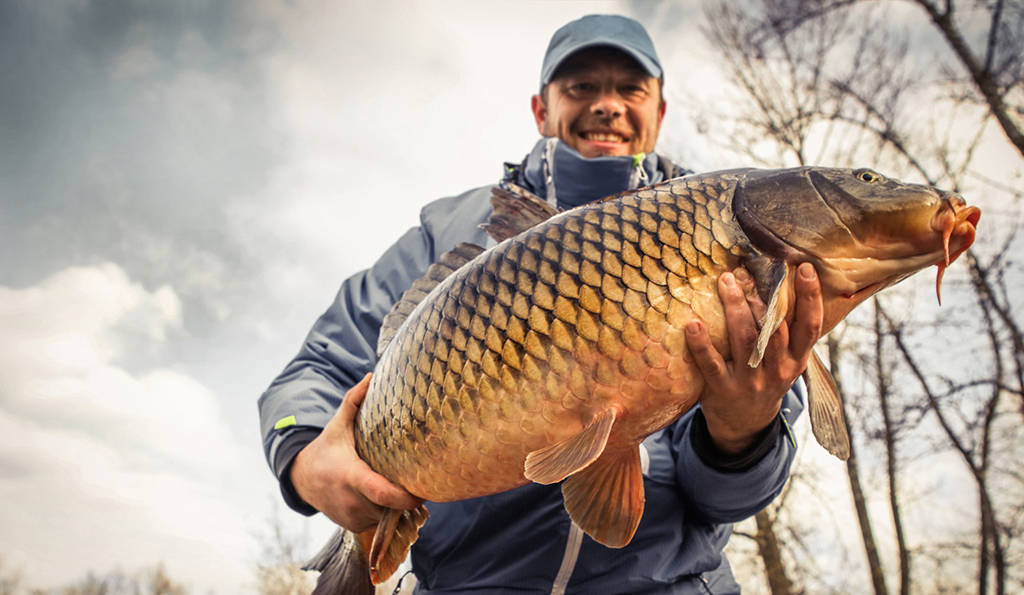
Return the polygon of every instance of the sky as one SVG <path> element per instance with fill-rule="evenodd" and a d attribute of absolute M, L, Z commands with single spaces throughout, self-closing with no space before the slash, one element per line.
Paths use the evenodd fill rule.
<path fill-rule="evenodd" d="M 431 200 L 497 180 L 503 161 L 520 161 L 538 137 L 529 108 L 544 50 L 553 31 L 572 18 L 595 12 L 620 13 L 629 8 L 614 2 L 453 2 L 197 1 L 174 3 L 122 0 L 0 1 L 0 343 L 0 552 L 7 570 L 20 567 L 27 585 L 52 588 L 94 572 L 166 565 L 168 574 L 198 593 L 250 593 L 262 535 L 275 515 L 297 532 L 305 522 L 279 504 L 276 482 L 263 459 L 255 400 L 292 356 L 345 277 L 365 267 L 417 220 L 418 209 Z M 693 30 L 694 4 L 657 10 L 666 21 L 650 27 L 654 39 Z M 661 56 L 668 70 L 679 70 L 669 43 Z"/>
<path fill-rule="evenodd" d="M 91 571 L 131 570 L 164 562 L 169 575 L 198 593 L 249 593 L 268 519 L 276 516 L 297 532 L 310 526 L 278 503 L 277 484 L 263 458 L 255 400 L 291 357 L 344 278 L 366 266 L 416 221 L 421 205 L 499 179 L 503 161 L 520 161 L 539 137 L 528 107 L 549 37 L 564 22 L 594 12 L 633 14 L 648 26 L 667 72 L 668 112 L 659 147 L 672 158 L 697 170 L 736 166 L 696 137 L 692 92 L 710 100 L 721 81 L 698 30 L 699 2 L 396 1 L 256 0 L 169 2 L 118 0 L 0 0 L 0 308 L 0 555 L 35 587 L 56 587 Z M 329 527 L 315 520 L 311 533 L 321 536 Z"/>

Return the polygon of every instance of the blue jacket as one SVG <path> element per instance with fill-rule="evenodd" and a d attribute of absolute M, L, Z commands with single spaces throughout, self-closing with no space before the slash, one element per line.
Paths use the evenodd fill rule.
<path fill-rule="evenodd" d="M 801 382 L 784 397 L 781 414 L 746 460 L 725 460 L 712 449 L 699 405 L 667 428 L 649 437 L 643 445 L 646 504 L 643 519 L 631 543 L 618 551 L 599 545 L 573 525 L 563 507 L 559 486 L 531 485 L 493 496 L 451 503 L 427 503 L 431 514 L 411 552 L 420 594 L 533 594 L 564 593 L 723 594 L 740 592 L 722 551 L 732 532 L 732 524 L 755 514 L 773 500 L 786 482 L 796 445 L 788 428 L 803 409 L 804 395 Z M 293 457 L 320 432 L 335 412 L 346 391 L 375 366 L 377 337 L 382 319 L 402 294 L 434 261 L 461 241 L 493 245 L 478 226 L 490 215 L 490 186 L 430 203 L 421 212 L 420 225 L 406 232 L 372 267 L 345 280 L 333 304 L 315 324 L 300 352 L 259 400 L 265 452 L 290 507 L 309 515 L 316 512 L 295 495 L 287 476 Z M 630 158 L 582 159 L 570 149 L 541 141 L 521 166 L 508 166 L 509 177 L 566 208 L 644 183 L 660 182 L 666 168 L 654 154 L 641 161 Z M 611 175 L 616 178 L 589 191 L 574 179 L 594 180 L 594 175 Z"/>

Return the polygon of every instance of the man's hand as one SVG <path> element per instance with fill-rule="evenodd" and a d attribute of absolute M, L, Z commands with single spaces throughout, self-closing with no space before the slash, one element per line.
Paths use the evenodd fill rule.
<path fill-rule="evenodd" d="M 375 526 L 382 515 L 384 507 L 398 509 L 413 509 L 424 502 L 375 472 L 356 453 L 353 430 L 356 414 L 366 395 L 371 376 L 369 374 L 347 392 L 338 411 L 319 436 L 296 455 L 291 470 L 291 480 L 299 496 L 306 502 L 346 529 L 356 532 L 362 532 Z"/>
<path fill-rule="evenodd" d="M 724 272 L 719 279 L 719 294 L 725 308 L 727 336 L 731 349 L 731 361 L 726 362 L 712 345 L 710 336 L 705 326 L 697 320 L 687 323 L 687 340 L 690 349 L 707 382 L 700 401 L 710 435 L 717 448 L 726 454 L 739 454 L 753 445 L 758 436 L 773 420 L 779 411 L 784 394 L 806 367 L 811 350 L 821 334 L 823 309 L 820 286 L 813 265 L 804 262 L 798 269 L 795 280 L 796 294 L 795 318 L 791 323 L 783 322 L 768 343 L 762 362 L 757 368 L 751 368 L 747 362 L 757 343 L 758 333 L 757 321 L 766 312 L 766 305 L 757 297 L 752 277 L 745 269 L 737 269 L 734 274 Z"/>

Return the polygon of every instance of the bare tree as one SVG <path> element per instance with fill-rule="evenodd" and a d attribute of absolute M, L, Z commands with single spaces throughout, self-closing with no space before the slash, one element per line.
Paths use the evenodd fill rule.
<path fill-rule="evenodd" d="M 859 459 L 855 442 L 851 441 L 850 456 L 846 462 L 846 469 L 850 484 L 851 493 L 860 529 L 860 538 L 867 558 L 872 588 L 875 595 L 888 595 L 877 543 L 868 512 L 866 495 L 860 477 Z M 849 394 L 844 390 L 841 371 L 842 365 L 841 333 L 834 332 L 826 337 L 828 347 L 830 366 L 841 394 Z M 844 402 L 844 418 L 847 424 L 847 430 L 850 435 L 855 435 L 850 421 L 853 417 L 848 404 Z"/>
<path fill-rule="evenodd" d="M 906 539 L 899 502 L 897 448 L 900 420 L 894 420 L 891 408 L 891 368 L 883 348 L 885 333 L 882 327 L 883 313 L 877 296 L 873 299 L 874 311 L 874 334 L 875 340 L 874 361 L 879 407 L 884 423 L 881 438 L 885 446 L 886 462 L 889 492 L 889 499 L 900 564 L 900 595 L 909 595 L 911 590 L 911 561 Z"/>
<path fill-rule="evenodd" d="M 261 559 L 254 570 L 257 590 L 262 595 L 305 595 L 312 592 L 315 582 L 313 576 L 301 568 L 304 561 L 309 558 L 308 545 L 308 534 L 294 534 L 288 531 L 277 513 L 277 508 L 275 502 L 273 513 L 266 523 L 269 532 L 256 536 L 262 547 Z"/>
<path fill-rule="evenodd" d="M 957 58 L 960 67 L 945 70 L 946 82 L 958 89 L 957 100 L 985 104 L 1011 144 L 1024 157 L 1024 134 L 1022 127 L 1024 96 L 1024 56 L 1020 50 L 1024 45 L 1024 5 L 1012 0 L 976 1 L 956 5 L 952 0 L 902 0 L 922 8 Z M 784 33 L 797 30 L 807 23 L 847 9 L 856 4 L 862 4 L 870 0 L 794 0 L 780 3 L 781 9 L 773 11 L 766 20 L 770 28 Z M 972 29 L 980 28 L 973 41 L 965 35 L 960 17 L 968 18 Z M 976 13 L 980 7 L 983 15 Z M 979 23 L 987 19 L 985 26 Z"/>
<path fill-rule="evenodd" d="M 877 395 L 877 415 L 865 417 L 854 431 L 855 441 L 885 462 L 888 480 L 884 487 L 889 504 L 892 547 L 898 552 L 899 568 L 885 568 L 866 504 L 867 494 L 858 470 L 858 446 L 847 467 L 873 592 L 886 593 L 885 574 L 898 572 L 901 593 L 959 591 L 969 587 L 962 579 L 941 573 L 944 561 L 974 556 L 977 567 L 974 587 L 979 594 L 1002 593 L 1024 585 L 1020 539 L 1024 502 L 1021 467 L 1024 371 L 1024 346 L 1020 324 L 1021 250 L 1014 234 L 1019 227 L 1021 191 L 980 172 L 978 153 L 990 122 L 997 124 L 1008 141 L 1004 155 L 1022 165 L 1021 122 L 1023 114 L 1024 4 L 1006 0 L 960 3 L 919 0 L 737 0 L 709 5 L 706 35 L 720 52 L 738 92 L 729 112 L 717 114 L 726 129 L 713 131 L 738 153 L 763 164 L 875 165 L 887 172 L 956 190 L 969 182 L 992 197 L 985 209 L 1003 214 L 990 229 L 1003 237 L 964 256 L 971 279 L 953 286 L 953 303 L 976 305 L 940 316 L 918 311 L 896 323 L 885 305 L 906 295 L 889 293 L 876 302 L 876 315 L 871 322 L 852 316 L 847 325 L 864 340 L 843 343 L 838 333 L 829 338 L 834 373 L 876 380 L 859 386 Z M 901 478 L 907 466 L 949 450 L 958 454 L 978 491 L 977 542 L 924 535 L 913 542 L 904 529 Z M 957 336 L 961 345 L 981 345 L 961 356 L 974 364 L 958 368 L 930 365 L 936 358 L 935 341 Z M 939 570 L 932 581 L 915 581 L 915 556 Z M 780 537 L 778 518 L 767 528 Z M 1015 411 L 1017 424 L 1006 421 L 1007 411 Z M 993 489 L 995 485 L 1015 487 L 1015 491 Z M 788 544 L 776 538 L 783 552 Z"/>
<path fill-rule="evenodd" d="M 0 595 L 16 595 L 19 591 L 21 587 L 22 577 L 22 571 L 19 569 L 13 569 L 2 555 L 0 555 Z"/>
<path fill-rule="evenodd" d="M 989 17 L 988 31 L 984 38 L 984 49 L 980 56 L 974 52 L 958 24 L 953 0 L 946 0 L 940 3 L 929 0 L 915 0 L 928 14 L 957 56 L 970 81 L 962 86 L 965 92 L 964 99 L 969 99 L 975 95 L 980 95 L 1010 142 L 1015 146 L 1020 155 L 1024 157 L 1024 134 L 1021 127 L 1021 119 L 1024 115 L 1021 107 L 1024 103 L 1024 57 L 1021 50 L 1024 45 L 1024 6 L 1011 0 L 997 0 L 984 4 Z M 954 74 L 953 81 L 961 78 Z"/>
<path fill-rule="evenodd" d="M 155 568 L 144 573 L 142 577 L 144 587 L 149 586 L 144 592 L 148 595 L 186 595 L 187 591 L 183 586 L 175 583 L 167 574 L 163 564 L 161 563 Z"/>
<path fill-rule="evenodd" d="M 755 538 L 761 557 L 765 564 L 766 578 L 772 595 L 791 595 L 797 592 L 783 562 L 782 550 L 778 536 L 774 528 L 774 519 L 772 513 L 766 509 L 756 514 L 755 518 L 757 527 Z"/>
<path fill-rule="evenodd" d="M 33 595 L 187 595 L 188 591 L 184 586 L 174 581 L 167 573 L 162 563 L 152 568 L 133 573 L 116 570 L 100 574 L 90 572 L 84 577 L 61 587 L 46 589 L 32 588 L 29 592 Z"/>

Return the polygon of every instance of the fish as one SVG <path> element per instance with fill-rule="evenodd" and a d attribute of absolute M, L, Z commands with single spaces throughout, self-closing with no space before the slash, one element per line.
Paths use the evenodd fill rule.
<path fill-rule="evenodd" d="M 459 243 L 407 291 L 384 320 L 378 344 L 379 359 L 355 424 L 356 452 L 378 473 L 426 501 L 449 502 L 503 492 L 530 483 L 561 484 L 564 505 L 574 523 L 599 543 L 615 548 L 629 544 L 644 512 L 644 493 L 639 445 L 646 437 L 676 421 L 695 404 L 706 383 L 688 351 L 684 331 L 687 322 L 697 318 L 705 324 L 719 353 L 731 360 L 717 281 L 722 273 L 746 267 L 767 310 L 759 322 L 758 342 L 747 364 L 758 367 L 771 335 L 795 312 L 795 269 L 804 262 L 813 263 L 821 283 L 824 333 L 830 331 L 866 298 L 924 268 L 938 266 L 937 295 L 945 269 L 972 245 L 981 212 L 955 193 L 890 179 L 870 169 L 803 167 L 777 170 L 737 169 L 681 177 L 560 212 L 520 187 L 495 188 L 492 215 L 484 227 L 499 243 L 490 249 Z M 356 536 L 341 530 L 307 567 L 322 572 L 316 593 L 368 593 L 397 569 L 429 515 L 423 506 L 411 511 L 386 509 L 378 527 Z M 812 352 L 805 374 L 811 423 L 817 442 L 841 460 L 849 457 L 849 441 L 837 387 L 824 363 Z"/>

